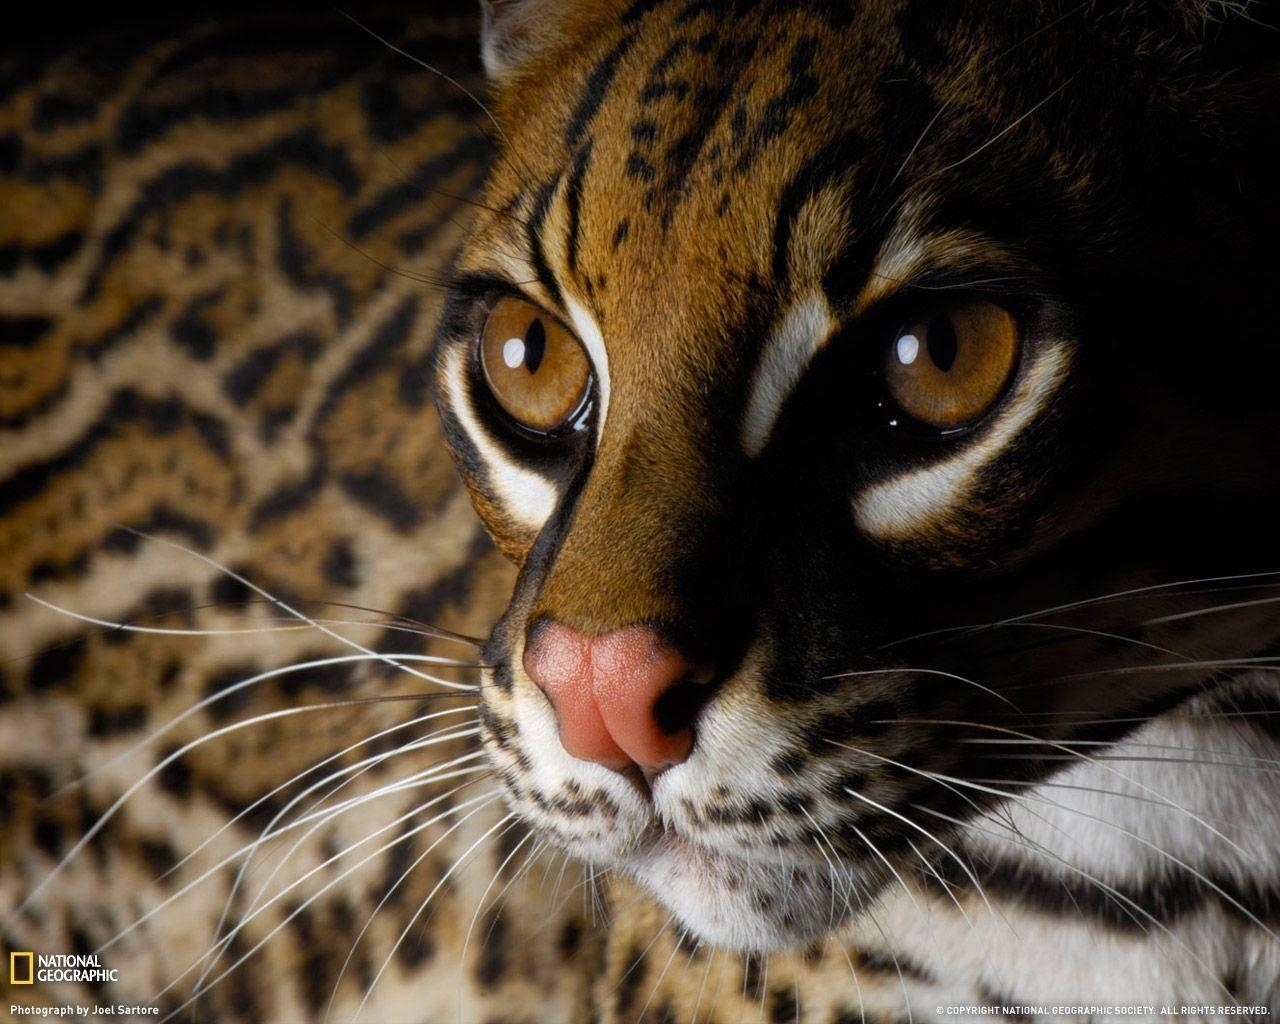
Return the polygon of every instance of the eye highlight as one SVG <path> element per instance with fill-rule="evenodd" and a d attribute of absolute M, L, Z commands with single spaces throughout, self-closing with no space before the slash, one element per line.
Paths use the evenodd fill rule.
<path fill-rule="evenodd" d="M 498 405 L 519 426 L 538 434 L 552 435 L 569 426 L 586 401 L 592 378 L 590 362 L 578 341 L 556 320 L 522 298 L 503 297 L 490 309 L 479 339 L 478 355 L 485 382 Z"/>
<path fill-rule="evenodd" d="M 942 430 L 954 430 L 970 426 L 986 414 L 1001 397 L 1016 365 L 1020 345 L 1019 330 L 1010 312 L 987 301 L 974 300 L 945 309 L 903 327 L 885 355 L 884 376 L 890 396 L 905 415 L 927 426 Z"/>

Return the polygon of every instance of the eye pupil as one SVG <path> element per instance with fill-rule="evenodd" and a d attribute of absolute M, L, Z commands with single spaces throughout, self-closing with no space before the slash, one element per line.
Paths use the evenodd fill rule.
<path fill-rule="evenodd" d="M 944 314 L 937 317 L 929 324 L 927 342 L 929 355 L 935 366 L 943 372 L 948 372 L 954 366 L 958 351 L 958 342 L 954 326 L 949 316 Z"/>
<path fill-rule="evenodd" d="M 530 325 L 523 342 L 524 365 L 530 375 L 536 374 L 545 356 L 547 336 L 541 319 L 534 319 Z"/>

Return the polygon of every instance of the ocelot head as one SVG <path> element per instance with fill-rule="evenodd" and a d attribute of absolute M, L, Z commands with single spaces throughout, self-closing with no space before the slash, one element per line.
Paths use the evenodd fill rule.
<path fill-rule="evenodd" d="M 1045 1 L 1023 4 L 737 0 L 511 0 L 487 3 L 484 47 L 499 154 L 463 251 L 438 344 L 436 397 L 458 465 L 489 532 L 521 570 L 513 598 L 488 645 L 482 712 L 487 748 L 513 807 L 538 831 L 581 857 L 640 879 L 696 934 L 723 945 L 761 949 L 807 942 L 907 875 L 936 863 L 972 820 L 1068 764 L 1083 742 L 1102 744 L 1214 687 L 1230 667 L 1268 655 L 1280 633 L 1276 609 L 1246 588 L 1280 566 L 1275 522 L 1277 397 L 1275 141 L 1280 118 L 1259 99 L 1271 51 L 1209 19 L 1204 5 Z"/>

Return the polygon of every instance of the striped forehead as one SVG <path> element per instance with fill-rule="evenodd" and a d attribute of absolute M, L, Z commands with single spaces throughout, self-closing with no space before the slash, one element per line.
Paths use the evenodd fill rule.
<path fill-rule="evenodd" d="M 850 66 L 848 44 L 862 37 L 862 31 L 835 32 L 823 12 L 799 7 L 784 20 L 762 7 L 745 6 L 727 21 L 715 5 L 642 2 L 624 9 L 613 23 L 595 19 L 580 46 L 539 70 L 544 81 L 581 81 L 581 92 L 571 104 L 560 90 L 541 103 L 529 95 L 530 81 L 504 99 L 514 122 L 496 178 L 503 192 L 496 201 L 522 194 L 534 197 L 525 215 L 540 223 L 558 195 L 566 200 L 571 263 L 583 255 L 591 275 L 627 243 L 659 237 L 669 245 L 701 241 L 703 255 L 739 254 L 751 260 L 770 251 L 774 226 L 771 212 L 788 203 L 787 191 L 813 156 L 845 170 L 866 158 L 864 139 L 879 110 L 874 88 L 890 55 L 873 50 Z M 582 203 L 583 187 L 598 194 Z"/>
<path fill-rule="evenodd" d="M 741 25 L 727 32 L 698 15 L 678 31 L 636 15 L 600 44 L 584 71 L 590 86 L 576 106 L 515 139 L 493 205 L 512 203 L 518 214 L 491 225 L 492 238 L 471 248 L 573 328 L 592 360 L 600 390 L 597 443 L 619 442 L 661 402 L 692 397 L 703 404 L 693 417 L 667 419 L 663 431 L 691 431 L 703 417 L 734 417 L 736 446 L 749 458 L 767 449 L 778 420 L 815 357 L 845 326 L 936 269 L 1008 273 L 1017 264 L 995 244 L 971 231 L 931 226 L 929 196 L 913 195 L 897 204 L 887 232 L 875 230 L 884 212 L 863 207 L 871 190 L 865 138 L 856 122 L 875 113 L 841 105 L 845 123 L 805 122 L 827 81 L 849 81 L 848 59 L 817 34 L 797 30 L 767 49 Z M 867 532 L 898 540 L 963 502 L 983 464 L 998 457 L 1034 421 L 1065 367 L 1062 352 L 1030 368 L 1002 414 L 939 461 L 932 475 L 923 470 L 867 490 L 855 503 L 857 522 Z M 685 379 L 709 370 L 718 377 L 712 392 Z M 802 128 L 806 146 L 785 145 Z M 879 72 L 870 66 L 857 72 L 872 81 Z"/>

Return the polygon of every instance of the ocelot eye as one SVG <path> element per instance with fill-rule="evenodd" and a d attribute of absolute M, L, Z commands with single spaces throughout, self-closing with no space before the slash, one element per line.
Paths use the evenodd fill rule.
<path fill-rule="evenodd" d="M 479 341 L 479 357 L 484 378 L 495 400 L 506 414 L 521 427 L 538 434 L 553 435 L 570 424 L 585 403 L 592 379 L 591 365 L 579 342 L 556 320 L 522 298 L 503 297 L 491 307 Z"/>
<path fill-rule="evenodd" d="M 970 426 L 984 416 L 1001 397 L 1011 377 L 1018 358 L 1020 342 L 1016 321 L 1008 311 L 987 301 L 975 300 L 944 309 L 910 323 L 900 330 L 885 356 L 884 375 L 890 396 L 904 414 L 922 424 L 940 430 L 954 430 Z"/>

